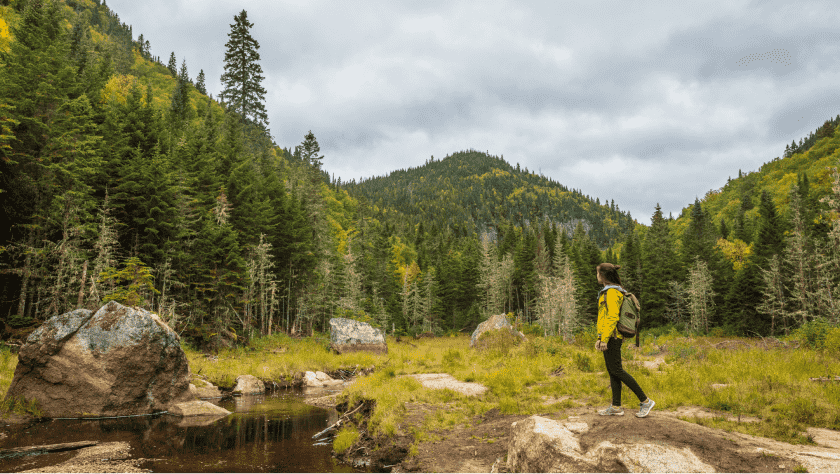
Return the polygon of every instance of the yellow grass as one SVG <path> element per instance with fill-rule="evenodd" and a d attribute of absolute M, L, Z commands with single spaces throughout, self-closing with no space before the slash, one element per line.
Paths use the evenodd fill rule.
<path fill-rule="evenodd" d="M 420 404 L 428 407 L 428 416 L 415 436 L 432 436 L 434 432 L 470 422 L 473 417 L 494 408 L 509 414 L 547 414 L 579 405 L 601 406 L 609 403 L 610 389 L 602 355 L 592 350 L 588 334 L 582 334 L 571 344 L 556 338 L 532 337 L 520 345 L 504 339 L 490 340 L 488 349 L 470 349 L 467 336 L 419 339 L 399 343 L 388 337 L 389 354 L 356 353 L 337 356 L 328 349 L 328 336 L 298 339 L 280 335 L 256 339 L 249 346 L 220 351 L 215 359 L 185 346 L 192 373 L 224 388 L 231 388 L 238 375 L 251 374 L 267 382 L 289 380 L 311 370 L 330 372 L 375 367 L 375 371 L 346 387 L 340 398 L 352 407 L 363 401 L 375 401 L 369 429 L 376 434 L 412 433 L 404 425 L 408 404 Z M 808 378 L 840 374 L 840 355 L 827 344 L 825 350 L 773 348 L 717 349 L 712 345 L 721 338 L 689 338 L 674 332 L 659 337 L 645 336 L 639 349 L 623 346 L 624 366 L 657 403 L 657 411 L 692 405 L 709 408 L 730 415 L 748 415 L 760 419 L 758 423 L 738 423 L 719 418 L 696 422 L 792 442 L 810 442 L 799 434 L 810 426 L 840 430 L 840 383 L 814 383 Z M 459 380 L 487 385 L 489 391 L 480 397 L 470 397 L 448 390 L 430 390 L 406 374 L 449 373 Z M 5 394 L 13 375 L 18 356 L 0 350 L 0 393 Z M 667 363 L 654 370 L 642 367 L 641 362 L 663 357 Z M 631 391 L 624 389 L 622 404 L 633 409 L 638 403 Z M 755 346 L 756 340 L 742 340 Z M 726 384 L 714 389 L 711 384 Z"/>

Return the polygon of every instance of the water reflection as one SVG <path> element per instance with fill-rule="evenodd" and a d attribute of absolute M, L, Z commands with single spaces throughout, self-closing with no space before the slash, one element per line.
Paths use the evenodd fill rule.
<path fill-rule="evenodd" d="M 167 415 L 147 417 L 100 420 L 54 420 L 14 432 L 2 442 L 2 447 L 60 443 L 85 440 L 114 441 L 128 441 L 132 448 L 132 457 L 149 459 L 139 466 L 159 472 L 354 472 L 352 467 L 336 463 L 331 456 L 331 445 L 314 446 L 312 436 L 336 421 L 338 416 L 335 411 L 312 407 L 301 402 L 301 393 L 286 391 L 262 396 L 245 396 L 214 402 L 235 413 L 216 421 L 208 420 L 203 426 L 196 421 Z M 0 471 L 6 472 L 45 466 L 68 459 L 67 452 L 54 455 L 32 456 L 25 460 L 0 459 Z"/>

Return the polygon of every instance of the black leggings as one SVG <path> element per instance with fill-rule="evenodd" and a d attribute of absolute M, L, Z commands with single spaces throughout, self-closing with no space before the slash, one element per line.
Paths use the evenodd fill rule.
<path fill-rule="evenodd" d="M 607 350 L 604 353 L 605 362 L 610 378 L 612 393 L 612 405 L 617 407 L 621 406 L 621 398 L 622 382 L 632 390 L 641 402 L 647 399 L 646 395 L 632 376 L 623 370 L 621 358 L 621 347 L 624 339 L 611 337 L 608 342 Z"/>

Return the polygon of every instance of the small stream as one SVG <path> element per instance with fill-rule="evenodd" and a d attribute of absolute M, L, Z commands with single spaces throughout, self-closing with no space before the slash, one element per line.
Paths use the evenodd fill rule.
<path fill-rule="evenodd" d="M 92 420 L 53 420 L 26 427 L 2 429 L 9 435 L 0 441 L 0 448 L 53 444 L 89 440 L 104 442 L 123 441 L 130 443 L 132 458 L 146 458 L 139 467 L 157 472 L 361 472 L 351 466 L 338 463 L 331 455 L 331 443 L 316 444 L 312 436 L 335 422 L 338 416 L 337 412 L 307 405 L 303 401 L 304 397 L 314 395 L 297 390 L 281 390 L 261 395 L 252 395 L 212 401 L 234 413 L 208 424 L 197 423 L 197 419 L 175 417 L 170 415 Z M 0 459 L 0 472 L 14 472 L 57 464 L 73 458 L 74 451 Z"/>

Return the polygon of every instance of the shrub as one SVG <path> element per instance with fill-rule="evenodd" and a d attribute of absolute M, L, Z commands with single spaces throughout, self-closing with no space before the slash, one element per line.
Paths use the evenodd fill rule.
<path fill-rule="evenodd" d="M 589 355 L 578 353 L 574 355 L 574 361 L 575 365 L 580 371 L 585 372 L 594 372 L 592 360 Z"/>
<path fill-rule="evenodd" d="M 484 332 L 480 335 L 476 342 L 476 348 L 500 352 L 500 354 L 507 355 L 514 346 L 518 345 L 521 341 L 519 336 L 508 330 L 492 330 Z"/>
<path fill-rule="evenodd" d="M 354 444 L 359 437 L 359 432 L 353 427 L 344 426 L 337 434 L 333 442 L 333 448 L 335 452 L 339 454 L 344 452 Z"/>
<path fill-rule="evenodd" d="M 819 318 L 805 323 L 793 333 L 793 338 L 798 339 L 803 343 L 814 349 L 822 349 L 824 346 L 828 332 L 831 328 L 830 324 L 824 319 Z"/>
<path fill-rule="evenodd" d="M 519 330 L 526 336 L 533 336 L 538 337 L 544 335 L 544 330 L 542 326 L 538 324 L 521 323 L 519 326 Z"/>
<path fill-rule="evenodd" d="M 834 327 L 829 329 L 826 333 L 824 344 L 824 349 L 826 353 L 832 355 L 840 357 L 840 327 Z"/>
<path fill-rule="evenodd" d="M 575 343 L 580 346 L 586 348 L 593 347 L 597 338 L 597 331 L 596 326 L 597 325 L 593 324 L 586 327 L 582 328 L 575 334 Z"/>

